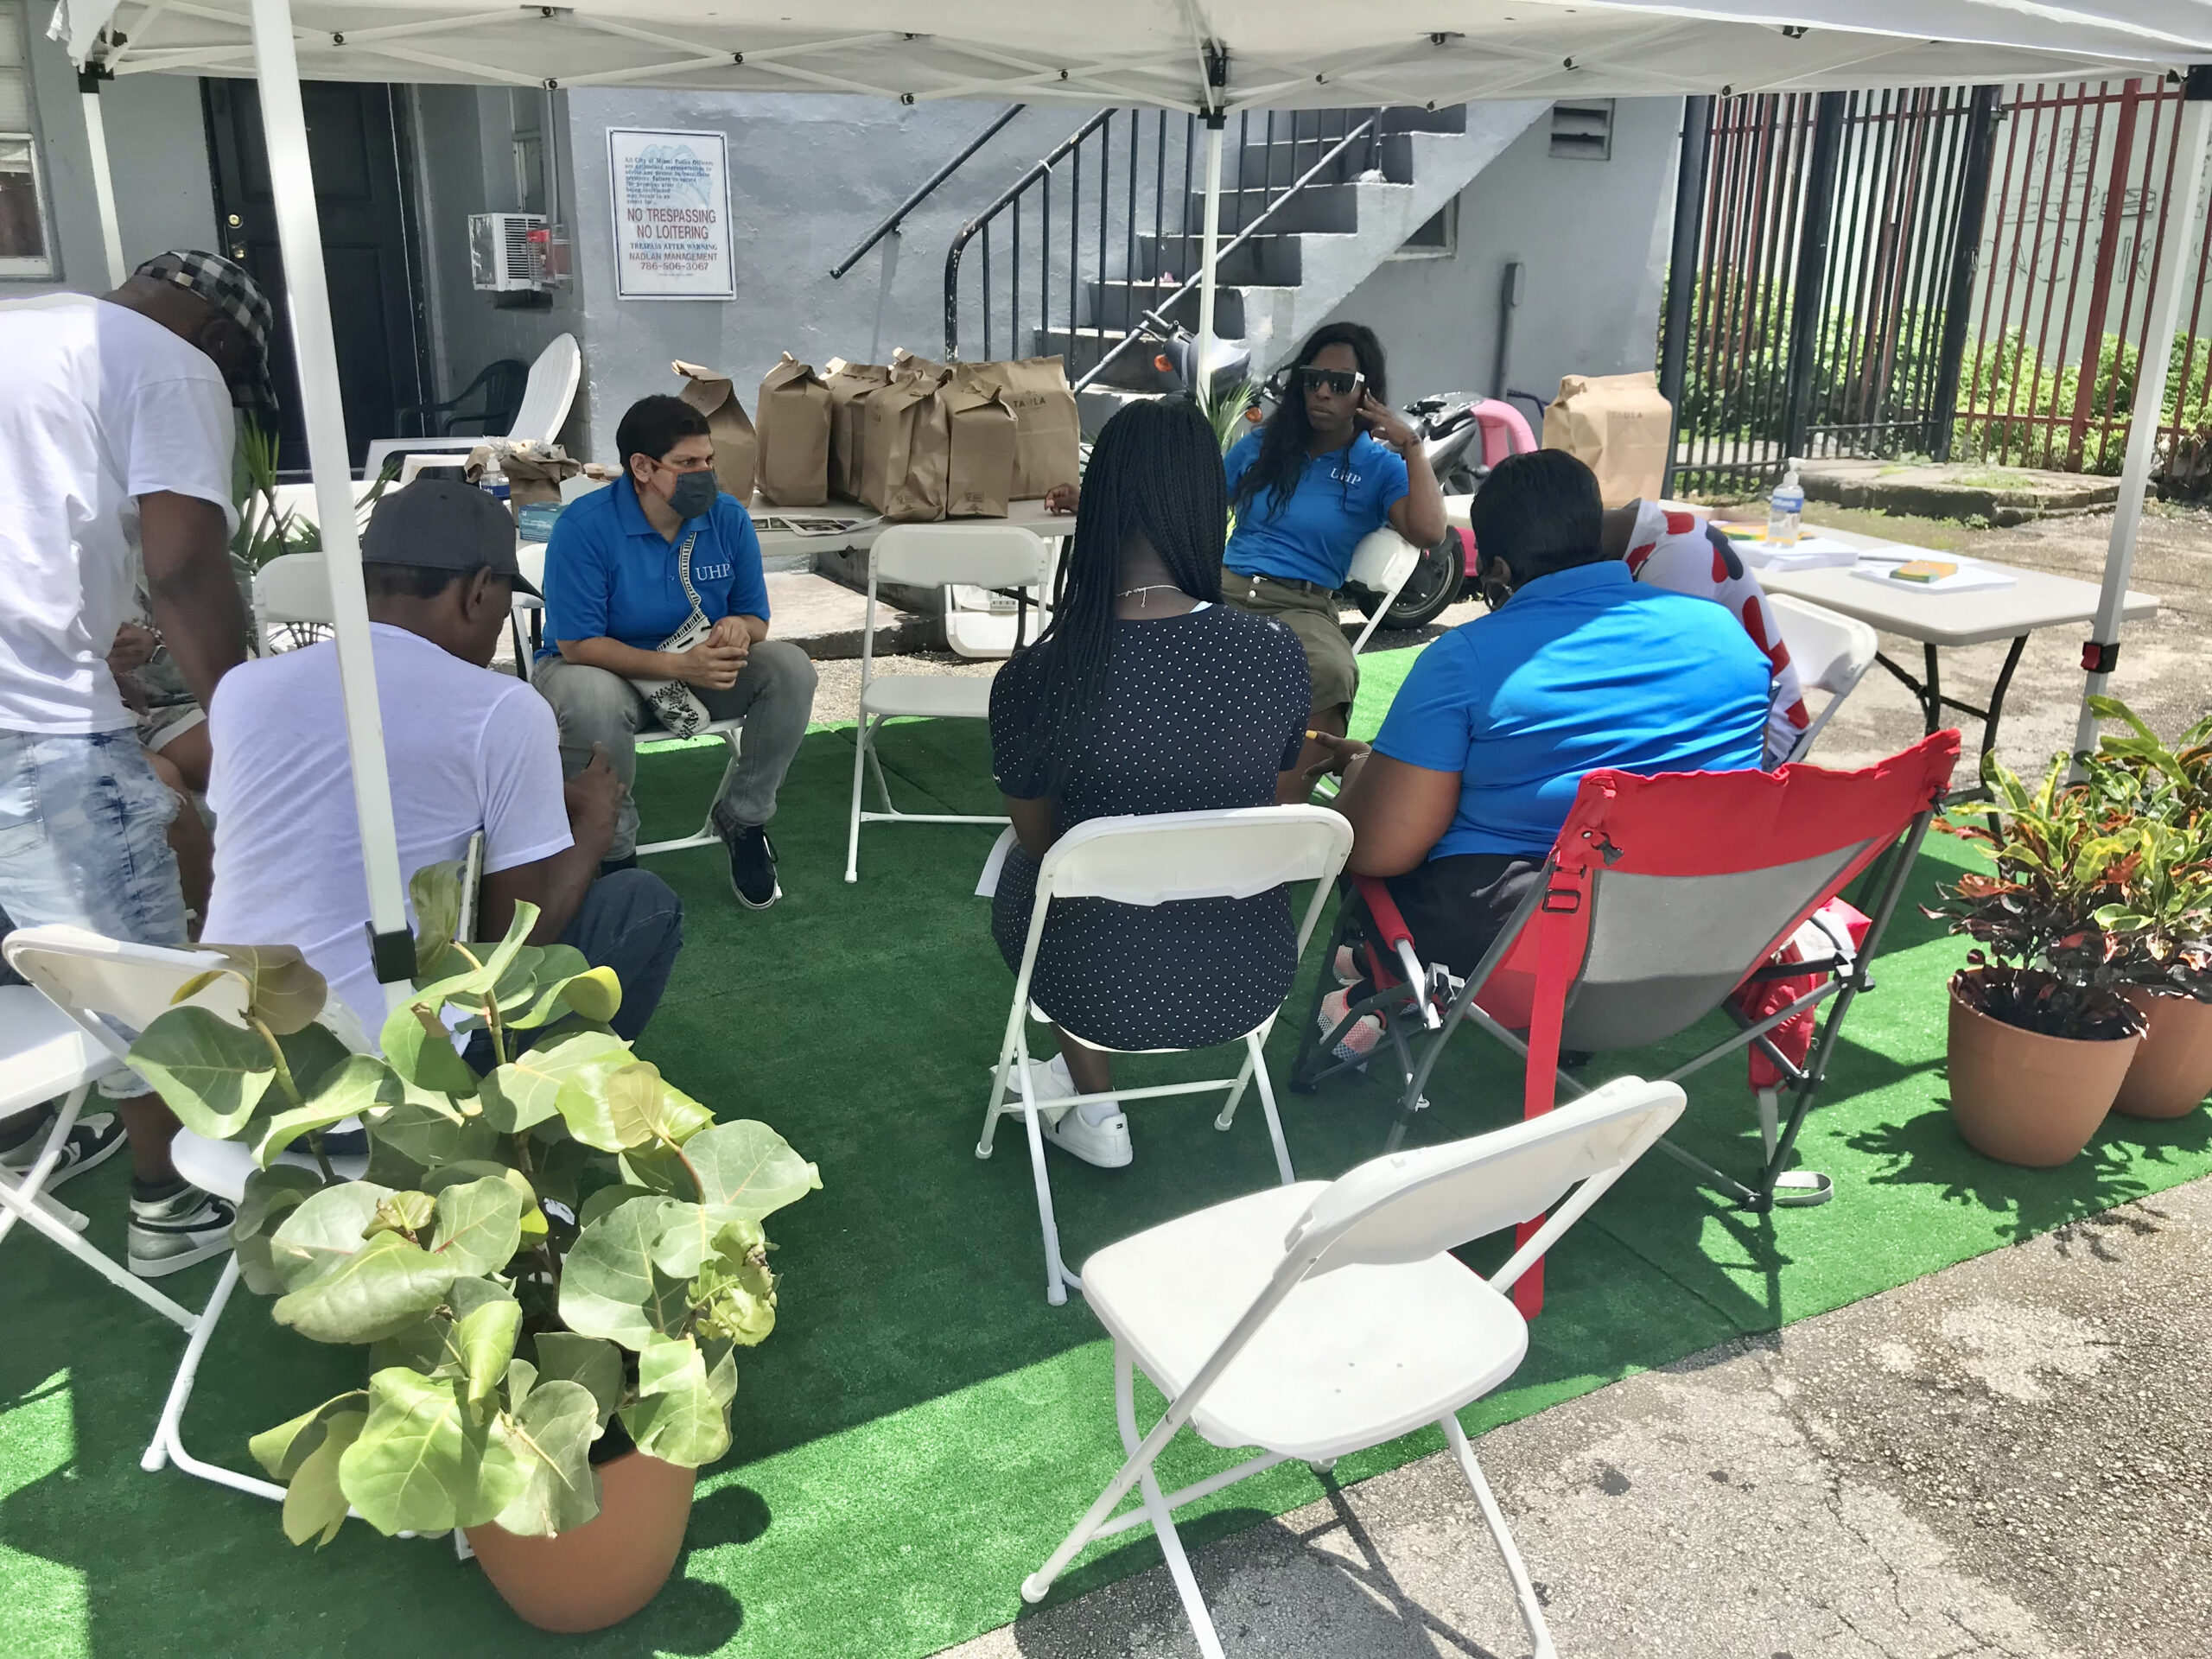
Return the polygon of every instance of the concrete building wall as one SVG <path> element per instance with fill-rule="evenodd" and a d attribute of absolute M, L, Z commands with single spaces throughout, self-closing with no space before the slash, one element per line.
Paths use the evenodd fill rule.
<path fill-rule="evenodd" d="M 1624 372 L 1653 368 L 1669 238 L 1681 104 L 1678 98 L 1621 100 L 1616 105 L 1610 159 L 1554 158 L 1549 155 L 1549 119 L 1540 116 L 1459 197 L 1456 252 L 1450 257 L 1399 258 L 1383 264 L 1332 315 L 1375 327 L 1389 357 L 1395 401 L 1446 390 L 1494 394 L 1502 282 L 1509 264 L 1522 264 L 1525 280 L 1511 327 L 1507 384 L 1550 400 L 1563 374 Z"/>

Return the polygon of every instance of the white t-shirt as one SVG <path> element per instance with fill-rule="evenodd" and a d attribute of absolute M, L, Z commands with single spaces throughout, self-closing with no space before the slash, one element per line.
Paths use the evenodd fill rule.
<path fill-rule="evenodd" d="M 384 997 L 372 973 L 365 930 L 370 913 L 334 644 L 327 642 L 242 664 L 223 677 L 208 716 L 213 757 L 207 799 L 217 817 L 213 893 L 202 937 L 213 943 L 296 945 L 374 1035 L 385 1020 Z M 484 831 L 487 874 L 531 862 L 570 847 L 556 717 L 547 702 L 527 683 L 465 663 L 431 641 L 399 627 L 370 625 L 403 876 L 463 855 L 473 835 Z"/>
<path fill-rule="evenodd" d="M 165 491 L 216 502 L 234 531 L 238 519 L 231 501 L 233 425 L 231 396 L 212 359 L 167 328 L 132 311 L 81 295 L 57 294 L 0 303 L 0 730 L 86 734 L 132 726 L 104 659 L 134 599 L 122 510 L 130 499 Z"/>

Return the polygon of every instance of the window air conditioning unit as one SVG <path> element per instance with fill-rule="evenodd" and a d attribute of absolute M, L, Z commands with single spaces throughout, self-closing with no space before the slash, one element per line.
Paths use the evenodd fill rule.
<path fill-rule="evenodd" d="M 549 264 L 550 234 L 544 215 L 514 213 L 472 213 L 468 219 L 473 287 L 478 290 L 504 293 L 545 291 L 552 284 Z"/>

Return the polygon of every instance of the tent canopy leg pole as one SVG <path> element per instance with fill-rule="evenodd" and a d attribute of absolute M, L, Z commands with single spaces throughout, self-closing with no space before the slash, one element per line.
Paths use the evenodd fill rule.
<path fill-rule="evenodd" d="M 79 76 L 82 107 L 110 289 L 121 287 L 129 275 L 124 264 L 108 146 L 105 138 L 98 70 L 89 68 Z"/>
<path fill-rule="evenodd" d="M 2138 532 L 2161 422 L 2171 351 L 2184 290 L 2189 245 L 2196 235 L 2196 207 L 2212 134 L 2212 67 L 2197 66 L 2188 73 L 2183 114 L 2175 142 L 2183 147 L 2172 197 L 2166 205 L 2164 240 L 2158 254 L 2158 286 L 2152 302 L 2116 509 L 2094 632 L 2083 652 L 2088 680 L 2073 746 L 2075 753 L 2095 748 L 2099 722 L 2086 698 L 2103 694 L 2118 655 L 2123 601 L 2132 576 Z"/>
<path fill-rule="evenodd" d="M 296 356 L 301 407 L 330 586 L 346 730 L 371 913 L 372 952 L 378 978 L 395 1001 L 413 972 L 413 947 L 409 936 L 355 520 L 354 494 L 335 356 L 334 340 L 289 0 L 251 0 L 251 21 L 260 99 Z"/>
<path fill-rule="evenodd" d="M 1225 114 L 1217 111 L 1206 113 L 1206 155 L 1198 324 L 1193 357 L 1196 385 L 1192 389 L 1202 406 L 1211 404 L 1211 372 L 1216 355 L 1213 345 L 1217 290 L 1217 255 L 1219 239 L 1220 195 Z"/>

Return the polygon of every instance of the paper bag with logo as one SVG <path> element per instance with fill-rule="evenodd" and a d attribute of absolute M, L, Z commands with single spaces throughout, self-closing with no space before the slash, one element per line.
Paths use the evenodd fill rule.
<path fill-rule="evenodd" d="M 756 408 L 760 455 L 757 485 L 760 499 L 768 505 L 790 507 L 821 505 L 828 498 L 832 401 L 828 388 L 810 365 L 798 362 L 786 352 L 762 381 Z"/>
<path fill-rule="evenodd" d="M 582 464 L 569 458 L 559 445 L 547 447 L 529 443 L 510 446 L 502 456 L 502 472 L 509 485 L 511 505 L 516 509 L 535 503 L 559 503 L 561 481 L 581 472 Z M 478 445 L 469 453 L 463 470 L 470 482 L 479 481 L 489 459 L 489 445 Z"/>
<path fill-rule="evenodd" d="M 673 372 L 686 378 L 686 383 L 677 396 L 707 416 L 715 456 L 715 470 L 721 488 L 742 504 L 750 502 L 754 486 L 758 447 L 754 427 L 737 397 L 731 379 L 700 365 L 677 361 L 671 363 Z"/>
<path fill-rule="evenodd" d="M 1544 447 L 1564 449 L 1586 463 L 1596 474 L 1605 507 L 1619 507 L 1638 499 L 1651 500 L 1661 498 L 1672 422 L 1671 404 L 1657 391 L 1655 375 L 1649 372 L 1605 377 L 1563 377 L 1558 399 L 1546 410 L 1543 421 Z"/>
<path fill-rule="evenodd" d="M 830 486 L 832 494 L 851 500 L 859 500 L 861 461 L 864 436 L 865 398 L 891 383 L 892 371 L 879 365 L 852 364 L 832 359 L 826 384 L 830 397 L 831 416 L 830 458 Z"/>
<path fill-rule="evenodd" d="M 1079 467 L 1078 447 L 1080 432 L 1076 400 L 1066 378 L 1063 358 L 1053 356 L 975 365 L 998 389 L 1017 421 L 1017 453 L 1012 489 L 1013 499 L 1043 497 L 1057 484 L 1077 482 Z"/>
<path fill-rule="evenodd" d="M 860 499 L 890 520 L 899 522 L 931 521 L 944 518 L 950 444 L 940 373 L 895 372 L 891 383 L 865 399 Z"/>
<path fill-rule="evenodd" d="M 950 518 L 1004 517 L 1007 512 L 1018 450 L 1018 423 L 997 387 L 971 365 L 957 368 L 940 396 L 945 406 L 950 452 L 945 496 L 945 516 Z"/>

